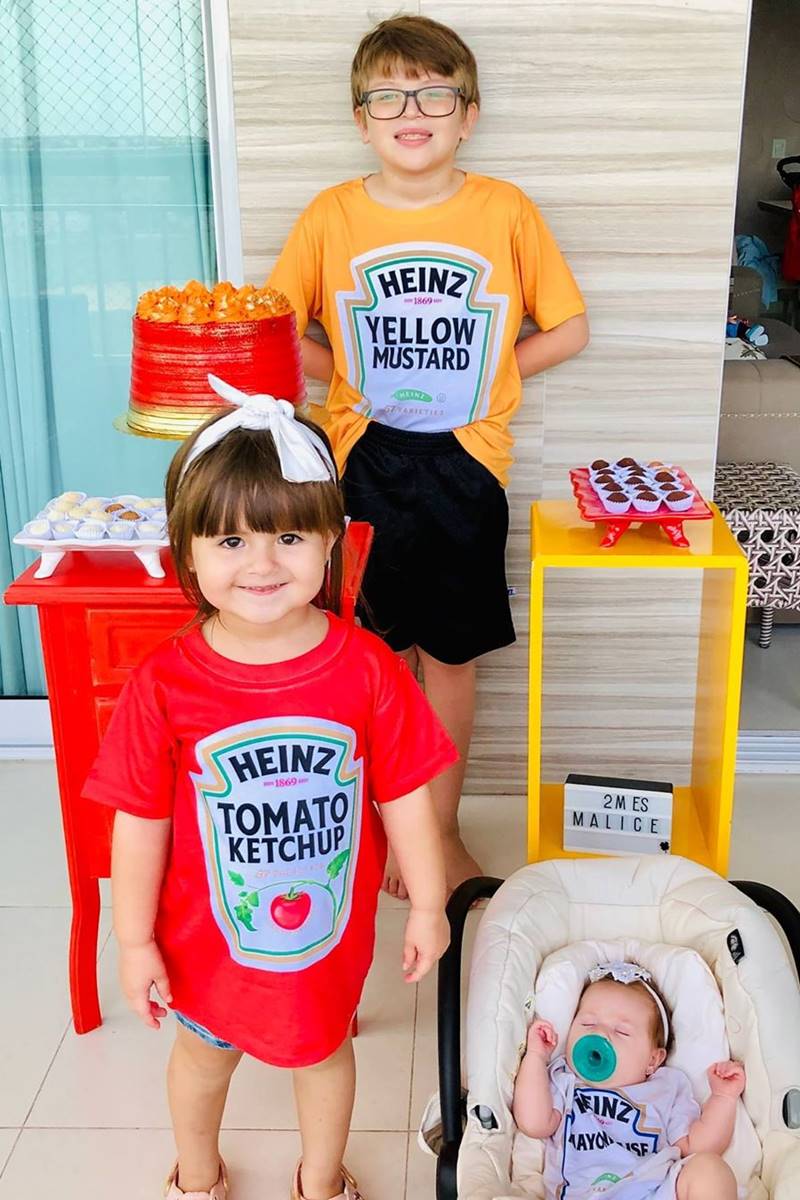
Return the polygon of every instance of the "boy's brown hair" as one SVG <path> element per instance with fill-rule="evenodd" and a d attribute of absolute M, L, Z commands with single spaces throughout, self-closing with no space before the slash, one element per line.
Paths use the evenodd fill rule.
<path fill-rule="evenodd" d="M 353 109 L 359 108 L 371 77 L 376 74 L 389 73 L 396 67 L 402 67 L 411 77 L 427 72 L 453 78 L 464 92 L 463 101 L 465 108 L 471 104 L 480 105 L 477 65 L 474 54 L 454 30 L 428 17 L 416 15 L 401 15 L 381 22 L 362 39 L 356 51 L 351 68 L 351 88 Z"/>
<path fill-rule="evenodd" d="M 275 444 L 270 431 L 235 428 L 191 462 L 184 475 L 184 463 L 202 431 L 226 415 L 222 412 L 203 425 L 184 442 L 172 460 L 166 476 L 166 500 L 169 536 L 177 577 L 186 597 L 198 607 L 195 621 L 204 621 L 216 611 L 202 595 L 191 567 L 192 537 L 217 537 L 247 529 L 256 532 L 312 531 L 336 536 L 322 591 L 316 602 L 322 607 L 340 614 L 343 582 L 343 538 L 345 530 L 344 503 L 338 481 L 293 483 L 284 480 Z M 296 414 L 295 420 L 313 430 L 331 453 L 327 437 L 319 427 Z"/>

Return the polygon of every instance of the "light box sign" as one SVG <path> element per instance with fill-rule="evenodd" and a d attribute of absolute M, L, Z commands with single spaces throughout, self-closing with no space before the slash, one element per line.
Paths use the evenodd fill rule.
<path fill-rule="evenodd" d="M 563 849 L 598 854 L 636 855 L 670 853 L 672 835 L 673 789 L 669 783 L 571 774 L 565 780 Z"/>

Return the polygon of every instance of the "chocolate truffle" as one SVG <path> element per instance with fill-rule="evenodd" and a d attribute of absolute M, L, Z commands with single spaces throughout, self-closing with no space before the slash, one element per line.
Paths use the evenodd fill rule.
<path fill-rule="evenodd" d="M 594 461 L 591 465 L 591 469 L 595 471 L 601 471 L 608 468 L 610 464 L 605 460 L 599 459 Z"/>

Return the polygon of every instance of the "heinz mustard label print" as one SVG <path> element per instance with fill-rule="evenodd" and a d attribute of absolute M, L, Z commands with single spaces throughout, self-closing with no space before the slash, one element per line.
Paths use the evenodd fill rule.
<path fill-rule="evenodd" d="M 435 432 L 468 424 L 487 415 L 505 327 L 508 298 L 488 291 L 492 263 L 473 251 L 442 243 L 392 245 L 368 252 L 350 261 L 354 290 L 337 292 L 337 307 L 347 362 L 348 381 L 365 399 L 355 407 L 364 414 L 390 426 Z"/>
<path fill-rule="evenodd" d="M 196 753 L 200 774 L 194 777 L 198 822 L 204 853 L 213 914 L 234 960 L 246 966 L 273 971 L 298 971 L 324 958 L 340 940 L 349 920 L 360 833 L 363 782 L 362 761 L 355 758 L 355 733 L 349 726 L 309 717 L 283 717 L 240 724 L 216 733 L 196 744 Z"/>

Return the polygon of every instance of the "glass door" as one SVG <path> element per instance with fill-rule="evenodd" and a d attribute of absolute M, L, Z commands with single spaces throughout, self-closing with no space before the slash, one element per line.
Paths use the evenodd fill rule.
<path fill-rule="evenodd" d="M 111 422 L 127 408 L 132 313 L 138 296 L 146 288 L 198 278 L 209 284 L 217 277 L 211 181 L 203 26 L 200 0 L 154 0 L 146 5 L 122 0 L 32 0 L 0 7 L 0 591 L 33 559 L 32 553 L 12 544 L 11 537 L 59 491 L 73 489 L 101 495 L 120 493 L 162 494 L 164 473 L 175 444 L 121 435 Z M 0 744 L 20 744 L 46 736 L 45 686 L 34 611 L 0 606 Z"/>

